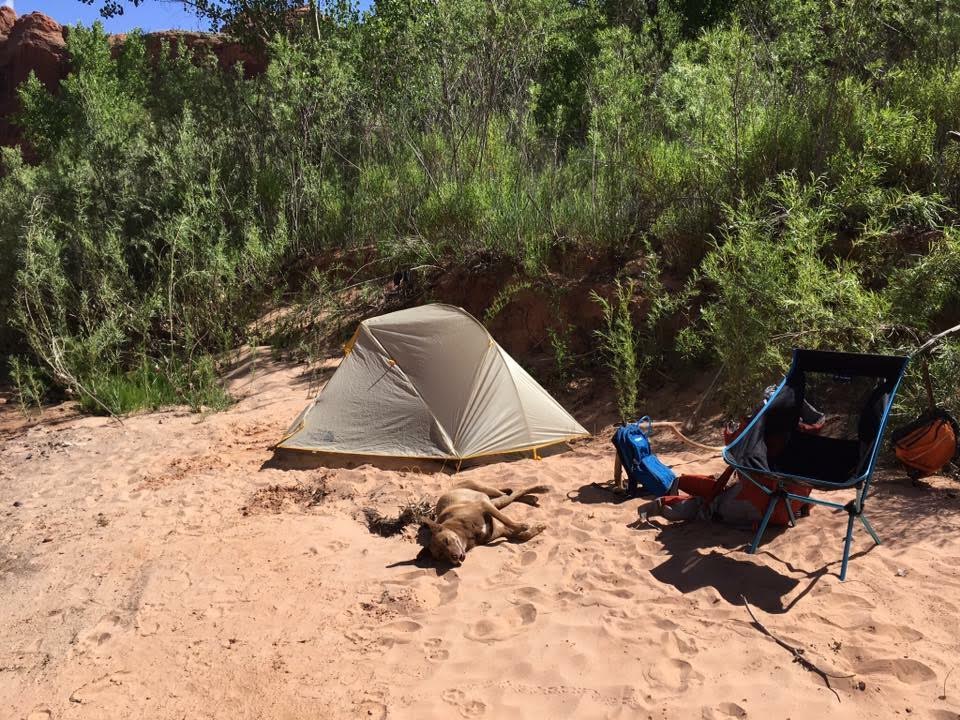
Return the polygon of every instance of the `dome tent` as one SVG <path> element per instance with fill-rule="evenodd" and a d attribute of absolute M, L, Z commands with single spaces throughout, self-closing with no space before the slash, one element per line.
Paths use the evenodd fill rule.
<path fill-rule="evenodd" d="M 363 321 L 345 348 L 346 357 L 316 399 L 301 412 L 277 447 L 285 449 L 365 455 L 462 460 L 482 456 L 536 449 L 590 434 L 494 341 L 482 324 L 461 308 L 438 303 L 398 311 Z"/>

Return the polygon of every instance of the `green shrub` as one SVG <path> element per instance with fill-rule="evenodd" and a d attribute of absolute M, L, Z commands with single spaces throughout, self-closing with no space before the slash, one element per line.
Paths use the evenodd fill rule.
<path fill-rule="evenodd" d="M 623 282 L 615 281 L 613 297 L 608 300 L 593 292 L 592 299 L 600 305 L 603 315 L 604 326 L 596 332 L 601 350 L 612 377 L 620 420 L 626 422 L 635 419 L 642 366 L 640 358 L 640 342 L 634 324 L 631 305 L 637 284 L 632 278 Z"/>
<path fill-rule="evenodd" d="M 821 180 L 802 185 L 794 176 L 784 176 L 765 194 L 730 211 L 721 239 L 702 263 L 703 280 L 712 291 L 701 312 L 703 344 L 725 368 L 723 389 L 731 411 L 741 411 L 756 400 L 757 393 L 784 370 L 793 346 L 868 351 L 878 344 L 878 333 L 890 306 L 881 295 L 862 286 L 854 264 L 824 255 L 838 210 Z M 686 337 L 687 347 L 696 346 Z"/>
<path fill-rule="evenodd" d="M 633 6 L 529 0 L 508 3 L 473 0 L 379 2 L 365 15 L 333 2 L 307 31 L 261 15 L 256 21 L 271 61 L 265 73 L 249 79 L 183 47 L 150 52 L 137 32 L 115 51 L 101 27 L 70 29 L 71 72 L 54 95 L 33 78 L 21 87 L 19 124 L 34 154 L 29 165 L 11 148 L 0 153 L 0 357 L 19 356 L 16 373 L 28 401 L 44 396 L 35 379 L 72 391 L 90 410 L 118 412 L 174 401 L 216 407 L 211 360 L 255 335 L 302 356 L 313 357 L 353 306 L 370 312 L 383 306 L 379 286 L 399 267 L 433 271 L 510 265 L 537 288 L 555 284 L 552 274 L 586 258 L 583 274 L 600 285 L 625 268 L 645 267 L 632 290 L 621 284 L 605 308 L 604 345 L 628 417 L 635 410 L 637 381 L 673 347 L 725 363 L 730 407 L 752 403 L 758 387 L 782 369 L 792 344 L 886 350 L 940 328 L 956 315 L 955 231 L 960 205 L 960 144 L 953 133 L 960 108 L 960 13 L 948 3 L 720 2 L 705 8 L 677 0 Z M 565 330 L 555 329 L 551 347 L 560 373 L 566 372 Z M 516 285 L 494 297 L 486 321 L 500 312 Z"/>
<path fill-rule="evenodd" d="M 230 405 L 231 399 L 219 383 L 212 358 L 204 357 L 188 365 L 177 365 L 165 367 L 144 357 L 138 366 L 123 373 L 97 370 L 95 374 L 81 381 L 79 399 L 81 408 L 93 414 L 109 413 L 117 416 L 143 409 L 155 409 L 177 405 L 186 405 L 195 412 L 205 410 L 221 410 Z"/>
<path fill-rule="evenodd" d="M 570 324 L 562 323 L 558 329 L 548 328 L 547 333 L 553 357 L 555 374 L 558 382 L 565 383 L 571 378 L 574 362 L 569 345 L 571 329 Z"/>
<path fill-rule="evenodd" d="M 489 326 L 490 324 L 511 301 L 520 292 L 533 288 L 533 282 L 526 280 L 519 280 L 508 284 L 496 294 L 484 314 L 484 324 Z"/>
<path fill-rule="evenodd" d="M 22 411 L 26 412 L 31 408 L 41 408 L 44 400 L 49 390 L 49 384 L 42 369 L 19 357 L 10 357 L 9 362 L 9 371 L 16 393 L 16 398 Z"/>

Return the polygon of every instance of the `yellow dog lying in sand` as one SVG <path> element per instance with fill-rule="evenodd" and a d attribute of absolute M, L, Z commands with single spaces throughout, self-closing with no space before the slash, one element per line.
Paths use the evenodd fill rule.
<path fill-rule="evenodd" d="M 431 538 L 427 547 L 434 559 L 456 565 L 462 564 L 468 551 L 478 545 L 487 544 L 499 538 L 520 542 L 526 541 L 539 534 L 546 528 L 545 524 L 528 525 L 511 520 L 501 510 L 512 502 L 519 501 L 536 506 L 536 499 L 531 495 L 548 492 L 550 488 L 540 485 L 532 486 L 516 491 L 496 489 L 467 479 L 459 483 L 439 498 L 436 509 L 437 521 L 421 518 L 421 523 L 430 530 Z"/>

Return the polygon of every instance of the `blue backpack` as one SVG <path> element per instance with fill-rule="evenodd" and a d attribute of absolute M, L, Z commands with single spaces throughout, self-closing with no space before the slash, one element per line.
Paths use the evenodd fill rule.
<path fill-rule="evenodd" d="M 611 440 L 628 475 L 628 495 L 635 495 L 639 484 L 645 492 L 658 497 L 669 494 L 676 480 L 675 474 L 652 453 L 647 435 L 652 429 L 651 419 L 647 415 L 638 421 L 618 428 Z M 646 434 L 640 426 L 646 422 Z"/>

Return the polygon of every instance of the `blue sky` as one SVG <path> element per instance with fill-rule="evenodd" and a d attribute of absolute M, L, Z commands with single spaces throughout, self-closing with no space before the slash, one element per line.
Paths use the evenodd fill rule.
<path fill-rule="evenodd" d="M 104 22 L 105 27 L 110 33 L 126 32 L 137 26 L 148 31 L 174 28 L 183 29 L 205 29 L 204 25 L 193 14 L 186 11 L 180 3 L 161 0 L 146 0 L 139 8 L 127 7 L 123 16 Z M 99 10 L 100 2 L 93 6 L 87 5 L 77 0 L 0 0 L 0 4 L 12 5 L 19 16 L 34 11 L 38 11 L 50 16 L 62 24 L 75 24 L 79 21 L 87 26 L 100 19 Z"/>

